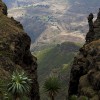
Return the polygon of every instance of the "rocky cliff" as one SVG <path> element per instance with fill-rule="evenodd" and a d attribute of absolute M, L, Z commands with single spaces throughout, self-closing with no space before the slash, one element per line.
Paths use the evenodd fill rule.
<path fill-rule="evenodd" d="M 16 21 L 12 18 L 8 18 L 7 15 L 7 8 L 5 4 L 0 0 L 0 79 L 7 79 L 12 72 L 17 69 L 18 70 L 23 70 L 27 72 L 28 74 L 32 79 L 32 81 L 30 93 L 30 100 L 39 100 L 39 88 L 37 80 L 37 65 L 36 61 L 37 59 L 31 55 L 30 48 L 31 39 L 30 38 L 24 31 L 22 25 L 20 24 L 21 23 Z"/>
<path fill-rule="evenodd" d="M 89 31 L 86 36 L 86 43 L 82 46 L 84 47 L 80 48 L 80 52 L 78 54 L 75 58 L 72 66 L 70 79 L 69 90 L 69 96 L 73 95 L 77 95 L 79 98 L 79 100 L 83 100 L 82 97 L 82 96 L 86 96 L 90 99 L 88 100 L 100 100 L 100 11 L 99 9 L 99 13 L 98 13 L 96 21 L 93 22 L 93 17 L 94 17 L 92 13 L 90 14 L 88 18 L 89 26 Z"/>

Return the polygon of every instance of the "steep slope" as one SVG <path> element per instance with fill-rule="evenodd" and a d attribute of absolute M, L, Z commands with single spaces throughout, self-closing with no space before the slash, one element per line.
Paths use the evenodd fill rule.
<path fill-rule="evenodd" d="M 29 36 L 25 33 L 21 24 L 19 24 L 21 23 L 16 21 L 12 18 L 9 18 L 5 15 L 7 15 L 7 7 L 3 4 L 1 0 L 0 1 L 0 82 L 4 80 L 5 80 L 6 83 L 7 81 L 8 80 L 10 75 L 12 75 L 12 72 L 18 70 L 22 70 L 26 71 L 26 72 L 32 80 L 30 94 L 30 96 L 29 96 L 31 100 L 39 100 L 39 88 L 37 80 L 37 64 L 36 59 L 35 57 L 31 55 L 30 48 L 31 40 Z"/>
<path fill-rule="evenodd" d="M 70 42 L 66 42 L 66 43 L 59 44 L 52 47 L 45 47 L 45 49 L 39 51 L 35 51 L 34 54 L 37 57 L 38 61 L 38 70 L 39 82 L 40 88 L 41 100 L 47 100 L 48 97 L 46 97 L 45 93 L 42 86 L 43 86 L 43 84 L 45 80 L 49 75 L 54 74 L 58 75 L 59 76 L 61 81 L 62 81 L 62 88 L 57 98 L 55 99 L 60 100 L 62 99 L 63 100 L 66 98 L 66 92 L 68 88 L 67 88 L 66 84 L 68 84 L 68 83 L 69 77 L 70 68 L 69 66 L 73 59 L 73 58 L 76 54 L 79 48 L 79 46 L 75 44 Z"/>
<path fill-rule="evenodd" d="M 97 18 L 95 22 L 93 22 L 93 14 L 91 13 L 88 18 L 89 26 L 89 32 L 87 33 L 86 40 L 86 44 L 81 48 L 79 53 L 75 58 L 72 66 L 70 82 L 69 91 L 69 96 L 73 95 L 77 95 L 79 96 L 79 100 L 82 100 L 82 96 L 86 96 L 90 99 L 88 100 L 100 100 L 100 93 L 99 95 L 100 87 L 100 9 L 99 12 L 97 16 Z"/>

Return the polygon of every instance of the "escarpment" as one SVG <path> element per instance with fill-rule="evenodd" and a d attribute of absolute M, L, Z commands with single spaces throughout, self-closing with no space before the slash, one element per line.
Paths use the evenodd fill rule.
<path fill-rule="evenodd" d="M 82 97 L 83 96 L 85 96 L 89 98 L 89 100 L 100 100 L 100 10 L 99 8 L 99 13 L 98 13 L 96 21 L 93 22 L 93 17 L 94 17 L 92 13 L 90 14 L 88 18 L 89 26 L 89 31 L 86 36 L 86 43 L 82 46 L 84 47 L 80 48 L 80 52 L 78 54 L 74 59 L 73 65 L 72 66 L 70 78 L 69 91 L 69 97 L 73 95 L 77 95 L 79 100 L 83 100 Z"/>
<path fill-rule="evenodd" d="M 1 0 L 0 1 L 0 79 L 4 79 L 4 80 L 8 79 L 12 72 L 16 70 L 22 70 L 26 71 L 26 72 L 32 80 L 30 94 L 30 100 L 39 100 L 39 88 L 37 80 L 37 59 L 33 56 L 32 55 L 30 51 L 30 47 L 31 41 L 30 37 L 25 33 L 21 24 L 13 19 L 14 18 L 8 18 L 7 15 L 7 8 L 4 3 L 3 4 Z"/>

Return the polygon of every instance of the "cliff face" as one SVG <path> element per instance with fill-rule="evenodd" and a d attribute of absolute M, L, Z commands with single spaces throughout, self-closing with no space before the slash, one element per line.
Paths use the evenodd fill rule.
<path fill-rule="evenodd" d="M 37 59 L 31 55 L 30 49 L 30 45 L 31 41 L 29 36 L 25 33 L 21 24 L 13 19 L 14 18 L 9 18 L 5 15 L 7 15 L 7 8 L 4 3 L 3 4 L 1 0 L 0 1 L 0 79 L 7 79 L 12 72 L 17 69 L 18 70 L 23 70 L 27 72 L 28 74 L 32 79 L 32 81 L 30 93 L 30 100 L 39 100 L 39 88 L 37 80 L 37 65 L 36 61 Z"/>
<path fill-rule="evenodd" d="M 78 95 L 79 99 L 79 100 L 83 100 L 81 98 L 82 96 L 86 96 L 90 99 L 88 100 L 100 100 L 100 10 L 97 16 L 97 18 L 95 22 L 91 21 L 93 20 L 93 14 L 91 13 L 88 18 L 89 26 L 89 31 L 86 36 L 86 42 L 80 50 L 79 54 L 75 57 L 72 67 L 71 72 L 70 81 L 69 92 L 69 96 L 74 95 Z"/>

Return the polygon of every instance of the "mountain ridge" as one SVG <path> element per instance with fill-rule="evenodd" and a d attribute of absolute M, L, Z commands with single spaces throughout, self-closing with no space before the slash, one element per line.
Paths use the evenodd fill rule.
<path fill-rule="evenodd" d="M 70 78 L 69 93 L 69 97 L 73 95 L 77 95 L 79 100 L 82 100 L 83 95 L 84 96 L 88 97 L 89 100 L 99 100 L 100 98 L 99 92 L 100 88 L 100 78 L 99 80 L 100 72 L 100 68 L 99 70 L 100 64 L 100 10 L 99 8 L 99 13 L 97 14 L 97 18 L 93 23 L 93 19 L 94 17 L 92 13 L 89 14 L 88 19 L 89 27 L 89 31 L 86 36 L 86 43 L 82 46 L 84 47 L 80 48 L 78 55 L 75 58 L 72 66 Z"/>
<path fill-rule="evenodd" d="M 9 16 L 11 16 L 15 17 L 15 19 L 19 20 L 24 25 L 24 29 L 28 32 L 32 40 L 32 44 L 31 48 L 37 47 L 36 46 L 36 45 L 40 46 L 43 45 L 43 46 L 47 44 L 48 45 L 53 43 L 51 42 L 58 44 L 56 43 L 61 43 L 67 41 L 69 41 L 74 42 L 72 41 L 84 43 L 85 39 L 85 34 L 88 30 L 87 27 L 88 25 L 86 20 L 86 16 L 91 12 L 97 12 L 96 9 L 99 5 L 99 2 L 97 3 L 98 0 L 97 1 L 93 1 L 93 0 L 91 2 L 85 0 L 84 2 L 81 0 L 76 1 L 72 0 L 66 0 L 68 1 L 63 0 L 61 3 L 61 0 L 57 1 L 53 0 L 49 1 L 45 0 L 41 0 L 37 1 L 33 0 L 35 2 L 30 6 L 27 5 L 24 9 L 23 5 L 22 8 L 18 7 L 18 9 L 15 9 L 9 10 Z M 18 13 L 20 14 L 17 14 Z M 27 24 L 28 23 L 30 24 Z"/>
<path fill-rule="evenodd" d="M 24 26 L 24 28 L 29 34 L 32 39 L 32 48 L 33 48 L 37 45 L 43 45 L 47 43 L 47 45 L 52 43 L 52 42 L 56 41 L 55 43 L 59 42 L 61 43 L 63 42 L 58 40 L 64 40 L 64 42 L 68 40 L 69 41 L 73 42 L 72 40 L 79 42 L 79 41 L 84 43 L 85 39 L 84 39 L 86 34 L 84 34 L 88 31 L 87 27 L 88 25 L 86 19 L 88 13 L 93 12 L 97 12 L 96 9 L 99 5 L 99 2 L 97 3 L 98 0 L 97 1 L 93 1 L 93 0 L 91 2 L 86 0 L 83 2 L 82 0 L 78 0 L 77 2 L 73 0 L 67 1 L 63 0 L 61 3 L 61 0 L 57 1 L 51 0 L 53 1 L 41 0 L 39 1 L 34 1 L 34 3 L 30 6 L 26 6 L 25 9 L 22 5 L 22 8 L 17 9 L 9 10 L 9 16 L 14 16 L 17 20 L 21 21 L 21 22 Z M 67 38 L 63 39 L 61 39 L 65 37 Z M 19 14 L 16 13 L 20 12 L 19 13 Z M 30 24 L 27 24 L 28 23 Z M 76 36 L 73 36 L 74 35 Z"/>

